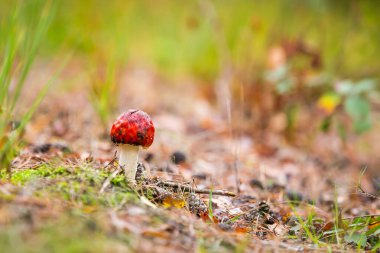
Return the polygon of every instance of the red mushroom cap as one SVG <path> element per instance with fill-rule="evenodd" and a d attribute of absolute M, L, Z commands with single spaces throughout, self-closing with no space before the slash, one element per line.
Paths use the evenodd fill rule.
<path fill-rule="evenodd" d="M 133 145 L 140 146 L 147 148 L 153 143 L 155 130 L 153 123 L 148 114 L 140 110 L 128 110 L 128 111 L 120 115 L 117 119 L 112 126 L 110 134 L 111 139 L 114 143 L 127 144 Z"/>

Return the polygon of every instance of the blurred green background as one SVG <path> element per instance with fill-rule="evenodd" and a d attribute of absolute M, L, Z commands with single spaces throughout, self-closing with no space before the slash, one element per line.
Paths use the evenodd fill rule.
<path fill-rule="evenodd" d="M 111 58 L 121 64 L 139 64 L 156 68 L 161 73 L 171 77 L 181 75 L 194 75 L 203 79 L 212 79 L 218 74 L 220 54 L 217 49 L 218 37 L 212 24 L 213 19 L 217 20 L 221 36 L 225 39 L 230 56 L 235 68 L 244 71 L 250 71 L 255 76 L 258 70 L 264 67 L 269 47 L 287 40 L 299 40 L 314 49 L 320 55 L 324 70 L 339 76 L 359 78 L 365 76 L 379 76 L 380 62 L 377 58 L 380 54 L 379 10 L 380 1 L 277 0 L 267 1 L 260 0 L 256 1 L 241 0 L 231 1 L 224 0 L 216 1 L 176 1 L 162 0 L 158 1 L 90 0 L 79 1 L 71 0 L 54 1 L 56 15 L 39 52 L 46 57 L 73 51 L 77 57 L 82 57 L 88 61 L 106 61 Z M 21 1 L 3 0 L 0 4 L 0 14 L 2 22 L 20 2 L 29 6 L 24 9 L 25 18 L 39 13 L 35 6 L 44 1 Z M 203 2 L 213 7 L 212 11 L 202 8 Z M 247 69 L 247 62 L 252 62 L 250 69 Z"/>

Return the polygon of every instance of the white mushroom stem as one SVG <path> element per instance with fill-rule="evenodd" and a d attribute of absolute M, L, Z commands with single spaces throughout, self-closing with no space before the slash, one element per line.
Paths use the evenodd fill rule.
<path fill-rule="evenodd" d="M 140 146 L 125 144 L 121 144 L 119 147 L 120 154 L 119 159 L 119 164 L 124 170 L 125 176 L 127 181 L 131 182 L 135 182 L 135 178 L 137 169 L 138 157 Z"/>

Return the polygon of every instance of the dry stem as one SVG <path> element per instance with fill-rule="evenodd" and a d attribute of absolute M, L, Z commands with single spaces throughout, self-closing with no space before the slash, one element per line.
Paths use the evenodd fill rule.
<path fill-rule="evenodd" d="M 228 196 L 233 197 L 237 195 L 235 193 L 224 190 L 220 190 L 202 189 L 197 189 L 187 185 L 183 185 L 179 183 L 175 182 L 165 181 L 161 181 L 157 183 L 158 186 L 165 187 L 169 187 L 179 189 L 185 192 L 192 192 L 200 194 L 208 194 L 217 195 Z"/>

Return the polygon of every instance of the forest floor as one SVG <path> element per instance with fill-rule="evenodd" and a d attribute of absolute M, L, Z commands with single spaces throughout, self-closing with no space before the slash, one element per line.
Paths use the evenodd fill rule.
<path fill-rule="evenodd" d="M 248 132 L 250 122 L 233 117 L 230 123 L 210 104 L 207 92 L 190 82 L 172 85 L 145 70 L 136 69 L 128 71 L 122 81 L 120 108 L 129 109 L 132 105 L 150 113 L 156 128 L 155 141 L 150 148 L 141 152 L 140 159 L 144 166 L 146 179 L 134 187 L 128 186 L 122 173 L 114 159 L 116 148 L 108 136 L 108 128 L 100 124 L 82 88 L 72 85 L 57 88 L 50 92 L 24 132 L 25 146 L 11 165 L 11 179 L 5 171 L 1 171 L 0 192 L 0 247 L 3 252 L 251 252 L 331 251 L 335 252 L 355 250 L 380 250 L 380 199 L 377 186 L 364 169 L 371 166 L 371 155 L 359 155 L 347 144 L 343 146 L 337 134 L 318 133 L 313 143 L 313 150 L 308 150 L 286 142 L 279 133 L 269 130 L 255 135 L 256 128 Z M 379 144 L 377 133 L 363 138 L 373 139 L 372 153 Z M 236 196 L 217 195 L 217 189 L 232 192 Z M 198 194 L 195 189 L 205 190 L 205 194 Z M 171 187 L 169 183 L 188 187 Z M 25 104 L 30 98 L 25 93 Z M 42 76 L 34 73 L 35 78 Z"/>

